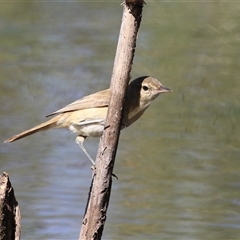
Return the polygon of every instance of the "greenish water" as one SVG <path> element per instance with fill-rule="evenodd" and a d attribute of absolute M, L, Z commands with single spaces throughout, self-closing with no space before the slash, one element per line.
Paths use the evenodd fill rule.
<path fill-rule="evenodd" d="M 122 132 L 114 171 L 120 179 L 113 183 L 112 195 L 103 239 L 238 239 L 240 227 L 240 130 L 239 126 L 240 118 L 239 101 L 240 85 L 239 81 L 240 17 L 240 4 L 236 2 L 148 2 L 144 9 L 133 67 L 132 77 L 151 75 L 159 79 L 164 85 L 173 89 L 173 93 L 160 96 L 152 105 L 141 119 L 128 129 Z M 45 120 L 44 116 L 83 96 L 108 87 L 109 84 L 122 13 L 120 2 L 30 2 L 1 2 L 0 7 L 0 96 L 1 102 L 0 133 L 0 170 L 9 173 L 22 214 L 22 239 L 74 239 L 78 237 L 91 179 L 90 163 L 74 142 L 75 136 L 65 130 L 55 130 L 35 135 L 12 144 L 2 144 L 5 139 Z M 96 155 L 98 139 L 87 139 L 86 146 L 92 156 Z"/>

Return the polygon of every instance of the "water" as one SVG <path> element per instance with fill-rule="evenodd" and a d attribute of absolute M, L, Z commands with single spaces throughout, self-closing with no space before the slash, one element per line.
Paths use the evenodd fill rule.
<path fill-rule="evenodd" d="M 104 231 L 103 239 L 239 239 L 240 165 L 239 94 L 240 88 L 239 79 L 239 17 L 240 3 L 228 3 L 150 2 L 144 8 L 142 23 L 138 39 L 132 74 L 133 78 L 148 74 L 158 78 L 164 85 L 173 89 L 173 93 L 160 96 L 137 123 L 122 132 L 114 172 L 119 177 L 118 181 L 114 180 L 107 221 Z M 22 214 L 22 239 L 77 239 L 91 181 L 90 163 L 74 142 L 75 136 L 67 131 L 55 130 L 37 134 L 12 144 L 3 144 L 4 140 L 45 120 L 44 116 L 83 96 L 108 87 L 110 79 L 122 12 L 121 3 L 93 2 L 89 3 L 77 2 L 33 2 L 22 2 L 2 3 L 0 10 L 0 50 L 0 90 L 1 106 L 0 169 L 9 173 Z M 92 156 L 96 155 L 98 139 L 87 139 L 86 146 Z"/>

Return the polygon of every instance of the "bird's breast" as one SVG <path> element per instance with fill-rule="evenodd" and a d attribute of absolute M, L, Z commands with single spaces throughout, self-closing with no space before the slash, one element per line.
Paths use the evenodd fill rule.
<path fill-rule="evenodd" d="M 131 108 L 129 112 L 124 114 L 124 116 L 123 121 L 124 125 L 129 126 L 140 118 L 144 112 L 148 107 L 150 105 L 145 105 L 147 106 L 143 106 L 139 107 L 139 106 L 132 109 Z"/>

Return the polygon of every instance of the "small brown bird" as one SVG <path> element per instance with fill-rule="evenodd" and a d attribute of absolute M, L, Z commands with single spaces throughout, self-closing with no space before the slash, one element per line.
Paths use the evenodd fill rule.
<path fill-rule="evenodd" d="M 38 132 L 54 128 L 67 128 L 72 132 L 77 134 L 76 142 L 94 165 L 95 163 L 83 145 L 84 140 L 88 137 L 99 137 L 102 135 L 104 128 L 104 123 L 106 118 L 110 97 L 110 89 L 107 89 L 84 97 L 47 116 L 57 115 L 51 119 L 37 126 L 16 135 L 6 140 L 5 143 L 12 142 Z M 128 127 L 140 117 L 149 106 L 154 99 L 158 97 L 160 93 L 172 92 L 172 90 L 163 86 L 157 79 L 147 76 L 143 76 L 132 81 L 127 88 L 126 98 L 124 104 L 124 108 L 122 124 L 124 127 Z"/>

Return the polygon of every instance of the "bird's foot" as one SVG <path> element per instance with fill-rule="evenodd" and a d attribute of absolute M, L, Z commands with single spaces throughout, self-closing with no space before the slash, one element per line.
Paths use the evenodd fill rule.
<path fill-rule="evenodd" d="M 112 174 L 112 178 L 113 177 L 117 178 L 115 179 L 118 180 L 117 174 L 116 176 L 113 172 Z"/>
<path fill-rule="evenodd" d="M 91 166 L 91 170 L 94 171 L 96 170 L 96 168 L 95 164 Z"/>

